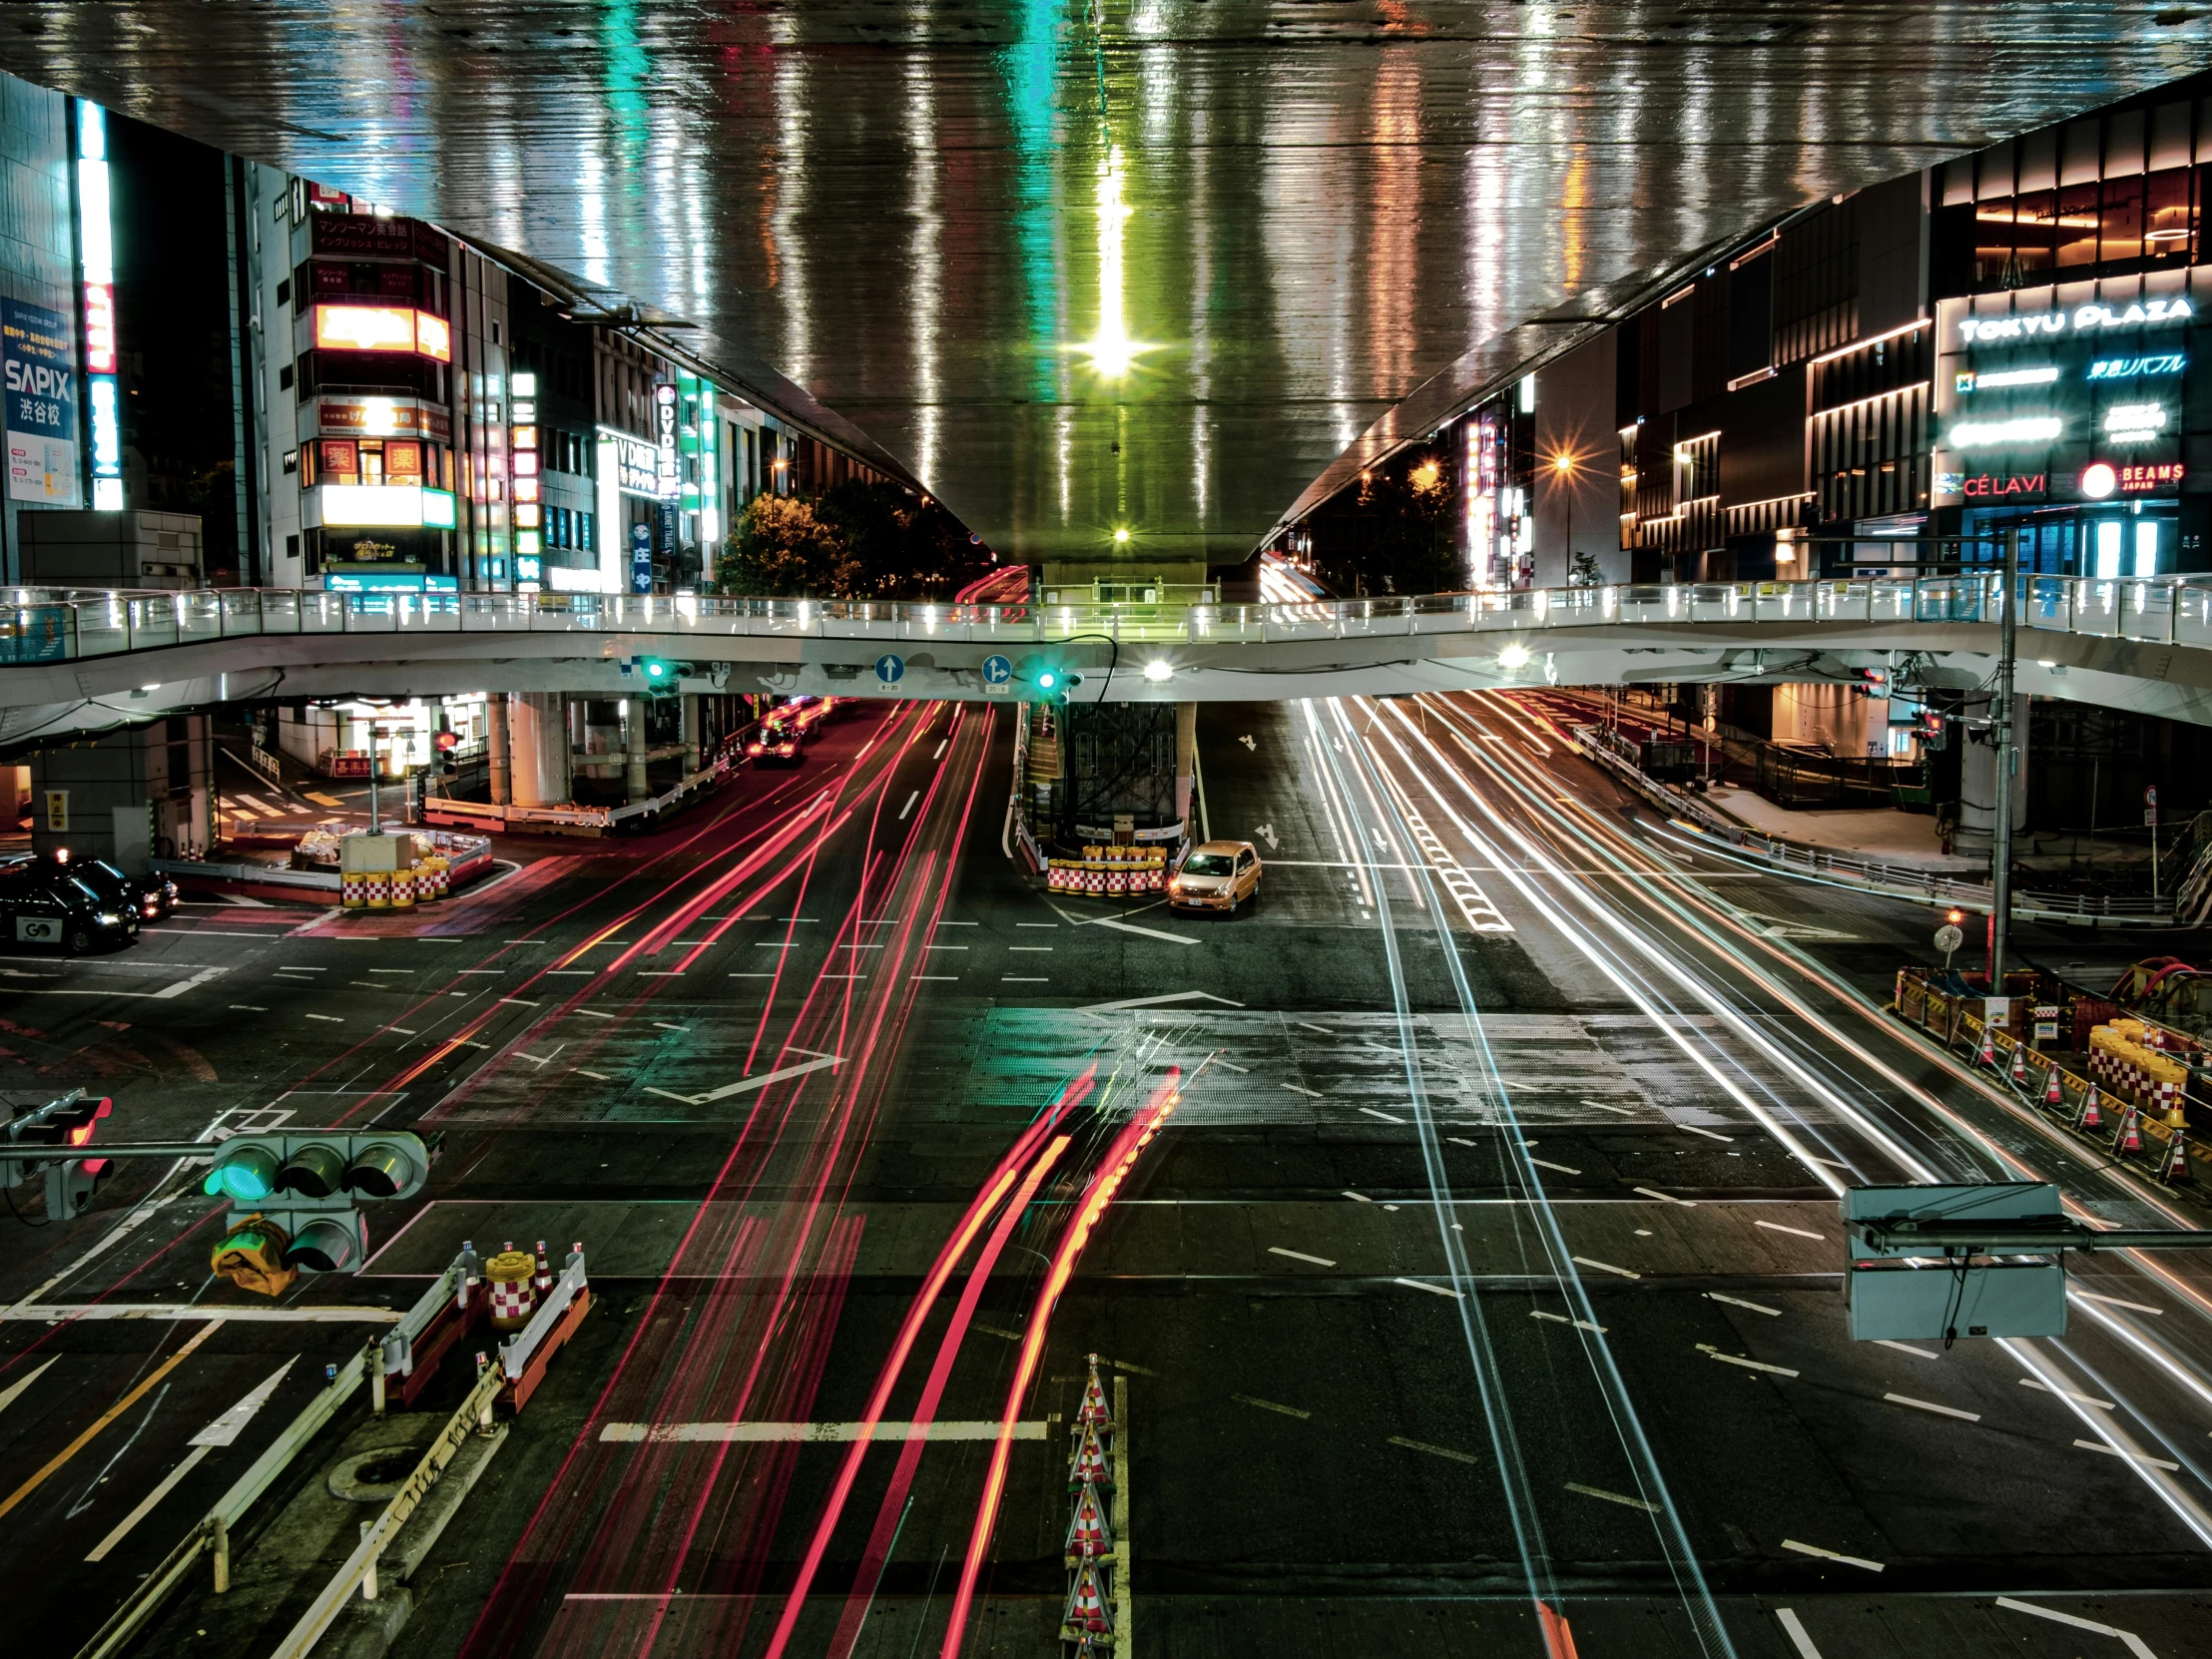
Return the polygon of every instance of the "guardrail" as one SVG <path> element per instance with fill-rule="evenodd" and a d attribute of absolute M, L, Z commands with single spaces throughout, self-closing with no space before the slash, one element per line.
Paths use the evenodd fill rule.
<path fill-rule="evenodd" d="M 1093 635 L 1116 642 L 1269 643 L 1345 637 L 1535 631 L 1629 624 L 1992 623 L 2001 614 L 2000 576 L 1978 575 L 1909 578 L 1870 577 L 1677 585 L 1633 584 L 1254 605 L 978 605 L 672 596 L 470 593 L 336 593 L 266 588 L 147 593 L 15 589 L 0 593 L 0 665 L 60 662 L 237 638 L 336 635 L 647 633 L 707 644 L 735 637 L 781 637 L 1022 645 Z M 2022 627 L 2212 649 L 2212 577 L 2102 578 L 2020 575 L 2015 592 Z"/>
<path fill-rule="evenodd" d="M 1649 778 L 1619 752 L 1626 742 L 1600 728 L 1578 726 L 1568 729 L 1577 746 L 1696 835 L 1724 842 L 1729 849 L 1756 857 L 1776 873 L 1821 880 L 1880 894 L 1987 913 L 1995 901 L 1990 883 L 1916 864 L 1836 854 L 1756 831 L 1722 816 L 1694 795 L 1676 792 Z M 2172 899 L 2026 890 L 2015 885 L 2010 910 L 2015 918 L 2095 925 L 2176 926 Z"/>

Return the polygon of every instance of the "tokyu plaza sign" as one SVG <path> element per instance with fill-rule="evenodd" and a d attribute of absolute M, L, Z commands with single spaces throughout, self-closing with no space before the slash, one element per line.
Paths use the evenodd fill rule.
<path fill-rule="evenodd" d="M 2069 332 L 2092 332 L 2100 329 L 2184 321 L 2195 314 L 2187 297 L 2177 296 L 2171 299 L 2155 298 L 2128 304 L 2123 308 L 2097 302 L 2085 303 L 2070 311 L 2056 310 L 2042 313 L 1962 318 L 1958 324 L 1962 343 L 1986 343 L 2047 337 Z"/>

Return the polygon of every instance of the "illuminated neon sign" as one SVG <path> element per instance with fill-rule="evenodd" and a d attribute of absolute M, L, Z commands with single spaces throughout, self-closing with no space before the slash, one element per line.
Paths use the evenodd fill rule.
<path fill-rule="evenodd" d="M 2179 296 L 2129 303 L 2123 310 L 2098 302 L 2085 303 L 2068 312 L 2060 310 L 2036 314 L 1963 318 L 1958 324 L 1962 341 L 1969 343 L 2024 339 L 2060 334 L 2071 328 L 2076 331 L 2181 321 L 2195 314 L 2187 298 Z"/>
<path fill-rule="evenodd" d="M 1958 449 L 2052 441 L 2058 438 L 2062 429 L 2062 420 L 2056 416 L 2026 416 L 2008 420 L 1959 423 L 1951 429 L 1946 439 L 1946 447 Z"/>
<path fill-rule="evenodd" d="M 2028 385 L 2043 385 L 2055 382 L 2062 372 L 2055 364 L 2039 366 L 1978 373 L 1972 370 L 1961 370 L 1955 376 L 1955 389 L 1961 393 Z"/>
<path fill-rule="evenodd" d="M 2185 371 L 2188 359 L 2185 353 L 2176 353 L 2102 359 L 2092 362 L 2085 377 L 2090 380 L 2115 380 L 2175 374 Z"/>
<path fill-rule="evenodd" d="M 2178 486 L 2185 475 L 2185 465 L 2179 462 L 2154 464 L 2125 465 L 2118 468 L 2118 481 L 2121 493 L 2140 493 Z"/>
<path fill-rule="evenodd" d="M 109 165 L 105 153 L 105 114 L 100 105 L 78 102 L 78 156 L 80 273 L 88 375 L 87 391 L 93 507 L 99 511 L 122 511 L 124 500 L 115 307 Z"/>

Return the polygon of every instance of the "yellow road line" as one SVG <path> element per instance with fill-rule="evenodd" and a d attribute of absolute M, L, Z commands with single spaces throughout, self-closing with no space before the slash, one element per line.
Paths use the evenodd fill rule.
<path fill-rule="evenodd" d="M 9 1513 L 111 1423 L 126 1411 L 187 1358 L 225 1322 L 220 1317 L 211 1320 L 175 1354 L 0 1503 L 0 1518 Z"/>

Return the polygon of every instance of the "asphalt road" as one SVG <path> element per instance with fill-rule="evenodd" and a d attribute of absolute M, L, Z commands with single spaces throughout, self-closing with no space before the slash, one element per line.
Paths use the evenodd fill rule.
<path fill-rule="evenodd" d="M 1886 1022 L 1877 1005 L 1900 961 L 1927 958 L 1926 909 L 1764 875 L 1685 846 L 1546 731 L 1535 699 L 1207 707 L 1199 721 L 1211 832 L 1253 838 L 1270 862 L 1261 904 L 1231 920 L 1042 893 L 1000 855 L 1008 735 L 983 709 L 866 709 L 828 729 L 798 773 L 756 774 L 646 839 L 509 845 L 499 883 L 408 917 L 198 907 L 116 958 L 0 960 L 0 1089 L 112 1092 L 103 1139 L 191 1138 L 251 1124 L 386 1122 L 444 1137 L 424 1201 L 374 1207 L 366 1271 L 303 1282 L 273 1306 L 205 1276 L 218 1215 L 189 1172 L 130 1166 L 71 1227 L 26 1228 L 5 1267 L 0 1391 L 18 1628 L 70 1652 L 322 1381 L 469 1241 L 583 1243 L 599 1304 L 418 1578 L 399 1654 L 767 1652 L 845 1460 L 842 1444 L 735 1437 L 713 1425 L 859 1421 L 902 1335 L 912 1342 L 883 1420 L 909 1420 L 933 1372 L 940 1433 L 916 1462 L 873 1447 L 829 1527 L 789 1652 L 905 1655 L 940 1647 L 992 1451 L 1053 1256 L 1112 1136 L 1178 1067 L 1182 1098 L 1114 1196 L 1043 1329 L 1011 1449 L 965 1652 L 1051 1652 L 1063 1594 L 1064 1440 L 1089 1352 L 1124 1385 L 1138 1651 L 1544 1653 L 1535 1600 L 1565 1612 L 1580 1653 L 2068 1655 L 2126 1647 L 1998 1598 L 2132 1632 L 2163 1657 L 2201 1648 L 2212 1298 L 2188 1257 L 2083 1266 L 2069 1337 L 2046 1344 L 1852 1345 L 1844 1333 L 1835 1188 L 1934 1175 L 2047 1176 L 2114 1221 L 2195 1224 L 2202 1207 L 2149 1189 Z M 1063 1087 L 1089 1077 L 1026 1207 L 916 1316 L 916 1298 L 1011 1148 Z M 2024 929 L 2022 947 L 2087 979 L 2146 952 L 2145 940 Z M 148 1506 L 203 1428 L 286 1365 L 265 1405 Z M 155 1651 L 252 1651 L 251 1640 L 183 1602 Z M 336 1556 L 301 1551 L 299 1604 Z"/>

